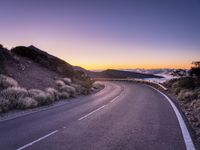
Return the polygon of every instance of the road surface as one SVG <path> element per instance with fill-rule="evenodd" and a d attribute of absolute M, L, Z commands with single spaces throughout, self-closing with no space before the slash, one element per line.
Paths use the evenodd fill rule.
<path fill-rule="evenodd" d="M 37 150 L 185 150 L 186 146 L 177 117 L 172 107 L 165 97 L 157 91 L 147 86 L 140 84 L 124 82 L 104 82 L 106 86 L 103 90 L 95 94 L 74 99 L 67 104 L 27 115 L 9 120 L 0 122 L 0 150 L 20 150 L 24 149 Z"/>

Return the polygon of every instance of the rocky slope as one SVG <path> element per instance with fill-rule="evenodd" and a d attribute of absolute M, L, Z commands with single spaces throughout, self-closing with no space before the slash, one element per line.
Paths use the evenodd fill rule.
<path fill-rule="evenodd" d="M 51 104 L 56 101 L 75 97 L 82 94 L 86 95 L 103 87 L 97 84 L 93 84 L 93 82 L 84 72 L 80 71 L 74 71 L 72 65 L 33 46 L 26 47 L 22 46 L 16 47 L 10 50 L 7 49 L 0 46 L 0 108 L 0 112 L 6 112 L 11 110 L 26 109 Z"/>
<path fill-rule="evenodd" d="M 87 79 L 82 77 L 82 72 L 80 72 L 74 71 L 72 65 L 62 60 L 43 51 L 33 46 L 26 47 L 22 46 L 19 46 L 9 50 L 5 48 L 0 48 L 0 73 L 8 76 L 13 78 L 22 86 L 26 88 L 34 88 L 43 89 L 47 87 L 55 87 L 55 80 L 61 78 L 67 77 L 72 79 L 73 81 L 76 80 L 83 80 Z"/>

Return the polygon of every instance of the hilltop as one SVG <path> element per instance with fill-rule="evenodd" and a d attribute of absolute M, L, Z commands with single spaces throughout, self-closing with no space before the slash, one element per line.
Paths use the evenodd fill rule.
<path fill-rule="evenodd" d="M 8 76 L 13 78 L 22 86 L 28 88 L 33 88 L 44 89 L 47 87 L 54 87 L 55 85 L 55 80 L 61 78 L 67 77 L 73 80 L 77 80 L 77 79 L 81 80 L 81 73 L 73 70 L 73 69 L 72 65 L 64 61 L 41 50 L 40 49 L 33 46 L 26 47 L 24 46 L 19 46 L 9 50 L 5 48 L 1 47 L 0 50 L 0 73 Z"/>

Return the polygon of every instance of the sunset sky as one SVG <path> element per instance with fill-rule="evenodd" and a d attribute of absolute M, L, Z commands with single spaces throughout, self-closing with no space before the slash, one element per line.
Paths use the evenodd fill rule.
<path fill-rule="evenodd" d="M 107 0 L 72 0 L 70 1 L 64 0 L 0 0 L 0 43 L 9 48 L 20 45 L 28 46 L 33 45 L 65 60 L 73 65 L 83 66 L 87 69 L 102 69 L 111 68 L 115 69 L 141 68 L 190 68 L 192 61 L 200 60 L 200 0 Z"/>

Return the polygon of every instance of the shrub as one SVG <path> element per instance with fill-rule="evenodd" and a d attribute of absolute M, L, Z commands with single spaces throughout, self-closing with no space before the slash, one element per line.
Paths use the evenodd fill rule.
<path fill-rule="evenodd" d="M 68 99 L 70 96 L 70 94 L 66 92 L 60 92 L 58 93 L 59 99 Z"/>
<path fill-rule="evenodd" d="M 95 89 L 101 89 L 105 86 L 103 84 L 96 82 L 92 84 L 92 87 Z"/>
<path fill-rule="evenodd" d="M 196 99 L 198 100 L 194 100 L 191 104 L 191 105 L 194 109 L 198 109 L 199 112 L 200 110 L 200 99 Z"/>
<path fill-rule="evenodd" d="M 65 83 L 61 80 L 56 80 L 56 85 L 59 87 L 65 86 Z"/>
<path fill-rule="evenodd" d="M 186 89 L 189 89 L 194 88 L 194 79 L 190 77 L 185 77 L 187 78 L 180 78 L 173 84 L 175 84 L 179 87 Z"/>
<path fill-rule="evenodd" d="M 195 92 L 197 96 L 197 98 L 199 98 L 200 100 L 200 88 L 197 88 L 196 87 Z"/>
<path fill-rule="evenodd" d="M 53 98 L 54 100 L 58 100 L 59 99 L 58 92 L 56 89 L 52 88 L 46 88 L 46 90 L 45 91 L 50 94 Z"/>
<path fill-rule="evenodd" d="M 9 110 L 10 101 L 9 100 L 2 97 L 0 97 L 0 112 L 5 112 Z"/>
<path fill-rule="evenodd" d="M 76 93 L 76 89 L 74 87 L 67 85 L 63 86 L 60 88 L 61 93 L 62 92 L 66 92 L 70 94 L 70 96 L 74 97 Z"/>
<path fill-rule="evenodd" d="M 38 104 L 38 102 L 32 98 L 28 97 L 24 97 L 26 98 L 23 98 L 19 100 L 18 101 L 17 107 L 21 109 L 24 109 L 36 107 Z"/>
<path fill-rule="evenodd" d="M 69 78 L 64 78 L 62 79 L 66 85 L 70 85 L 71 83 L 71 79 Z"/>
<path fill-rule="evenodd" d="M 186 90 L 181 90 L 179 94 L 178 95 L 178 100 L 180 100 L 185 102 L 189 102 L 193 100 L 197 97 L 196 93 L 194 91 Z"/>
<path fill-rule="evenodd" d="M 9 100 L 10 101 L 11 107 L 15 107 L 17 103 L 18 100 L 20 99 L 28 96 L 28 93 L 26 89 L 19 87 L 12 87 L 5 89 L 1 91 L 0 95 L 4 98 Z"/>
<path fill-rule="evenodd" d="M 76 92 L 76 94 L 79 94 L 77 95 L 84 93 L 82 92 L 86 89 L 80 85 L 76 84 L 71 84 L 71 86 L 75 88 Z"/>
<path fill-rule="evenodd" d="M 172 92 L 177 95 L 180 91 L 181 91 L 182 87 L 179 87 L 178 82 L 176 82 L 172 84 Z"/>
<path fill-rule="evenodd" d="M 19 85 L 18 84 L 17 81 L 10 77 L 0 74 L 0 87 L 5 88 L 11 87 L 15 87 Z"/>
<path fill-rule="evenodd" d="M 29 96 L 36 100 L 38 102 L 38 106 L 39 105 L 51 104 L 54 100 L 53 96 L 49 93 L 38 89 L 32 89 L 28 91 Z"/>
<path fill-rule="evenodd" d="M 87 89 L 90 89 L 91 88 L 93 83 L 94 83 L 94 81 L 88 78 L 85 79 L 87 80 L 79 80 L 75 79 L 74 82 L 76 84 L 78 84 Z"/>
<path fill-rule="evenodd" d="M 29 90 L 28 91 L 28 95 L 31 97 L 33 97 L 39 94 L 44 92 L 44 91 L 37 89 L 31 89 Z"/>
<path fill-rule="evenodd" d="M 196 62 L 192 62 L 193 65 L 195 65 L 191 68 L 190 73 L 192 75 L 196 75 L 194 76 L 200 77 L 200 61 L 194 61 Z"/>

